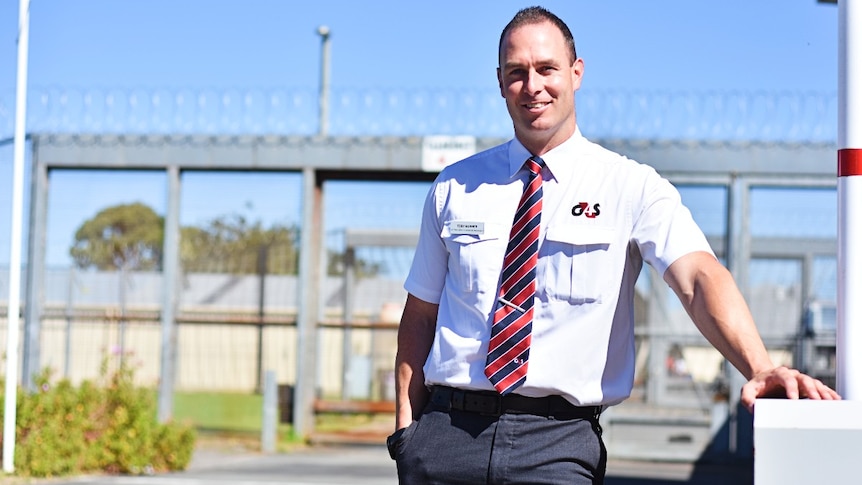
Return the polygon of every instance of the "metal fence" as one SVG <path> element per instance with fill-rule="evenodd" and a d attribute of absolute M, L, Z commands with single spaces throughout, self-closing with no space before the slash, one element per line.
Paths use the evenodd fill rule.
<path fill-rule="evenodd" d="M 834 317 L 835 285 L 834 225 L 828 223 L 835 189 L 802 185 L 780 188 L 751 186 L 752 214 L 767 213 L 770 221 L 753 220 L 750 253 L 741 283 L 763 337 L 779 362 L 800 367 L 829 380 L 834 378 Z M 298 309 L 297 276 L 271 267 L 261 273 L 197 272 L 182 275 L 177 320 L 179 327 L 177 388 L 188 390 L 254 391 L 259 388 L 264 369 L 276 370 L 280 383 L 296 382 L 296 320 Z M 326 276 L 320 299 L 318 392 L 321 397 L 352 399 L 390 399 L 396 325 L 406 295 L 401 286 L 413 257 L 414 229 L 347 229 L 328 231 Z M 158 272 L 95 272 L 65 268 L 46 271 L 42 345 L 44 364 L 76 381 L 96 376 L 104 359 L 115 361 L 126 356 L 138 365 L 141 382 L 154 383 L 159 379 L 159 310 L 162 275 Z M 638 345 L 637 383 L 647 395 L 650 377 L 654 380 L 651 400 L 668 403 L 667 387 L 671 381 L 656 377 L 659 371 L 668 379 L 684 378 L 705 388 L 722 377 L 722 358 L 704 341 L 666 285 L 647 268 L 637 284 L 636 318 Z M 728 234 L 727 186 L 680 185 L 681 194 L 721 257 L 725 253 Z M 692 406 L 708 407 L 711 397 L 700 393 Z M 5 270 L 0 275 L 0 290 L 7 286 Z M 213 269 L 221 268 L 224 263 L 213 258 Z M 291 265 L 286 257 L 273 259 Z"/>
<path fill-rule="evenodd" d="M 177 389 L 191 391 L 253 392 L 259 390 L 263 370 L 274 370 L 281 383 L 295 383 L 296 353 L 297 278 L 290 275 L 271 275 L 266 278 L 264 305 L 260 308 L 261 291 L 259 275 L 190 274 L 185 276 L 177 322 L 179 327 Z M 161 338 L 159 296 L 162 282 L 161 273 L 82 272 L 69 269 L 51 269 L 46 279 L 46 303 L 43 310 L 41 342 L 42 365 L 51 369 L 55 376 L 68 378 L 74 382 L 97 379 L 105 364 L 110 370 L 122 360 L 136 368 L 136 377 L 141 384 L 152 385 L 158 382 Z M 320 372 L 320 393 L 331 397 L 340 396 L 344 372 L 342 360 L 344 278 L 336 276 L 327 279 L 323 292 L 328 318 L 321 323 L 323 357 Z M 355 327 L 368 329 L 367 322 L 391 321 L 405 298 L 399 282 L 390 278 L 366 278 L 351 287 L 357 301 L 352 318 Z M 357 360 L 368 359 L 369 346 L 377 338 L 357 331 L 353 338 Z M 5 347 L 5 311 L 0 339 Z M 0 287 L 7 287 L 6 274 L 0 276 Z M 367 378 L 366 391 L 373 385 Z"/>

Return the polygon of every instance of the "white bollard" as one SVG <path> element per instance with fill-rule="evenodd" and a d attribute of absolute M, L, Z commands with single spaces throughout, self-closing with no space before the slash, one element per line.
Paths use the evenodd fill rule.
<path fill-rule="evenodd" d="M 265 453 L 274 453 L 276 450 L 276 440 L 278 421 L 277 417 L 278 405 L 278 393 L 275 373 L 272 369 L 265 372 L 263 395 L 262 425 L 261 428 L 261 450 Z"/>
<path fill-rule="evenodd" d="M 827 401 L 805 400 L 759 399 L 755 403 L 754 420 L 754 484 L 760 485 L 823 484 L 835 485 L 860 483 L 859 463 L 862 458 L 862 401 Z"/>

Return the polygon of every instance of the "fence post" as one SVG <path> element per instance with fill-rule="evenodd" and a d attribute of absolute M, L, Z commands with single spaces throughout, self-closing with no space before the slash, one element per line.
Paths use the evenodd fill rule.
<path fill-rule="evenodd" d="M 179 212 L 181 185 L 180 171 L 178 165 L 172 165 L 167 168 L 168 184 L 168 204 L 165 220 L 163 254 L 161 326 L 161 367 L 158 398 L 158 420 L 163 423 L 169 421 L 173 415 L 173 404 L 174 384 L 176 375 L 177 335 L 176 313 L 179 302 L 179 256 L 180 233 Z"/>

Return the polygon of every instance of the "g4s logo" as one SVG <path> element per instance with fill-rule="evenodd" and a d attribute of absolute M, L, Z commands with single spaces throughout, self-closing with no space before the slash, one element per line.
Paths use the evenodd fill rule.
<path fill-rule="evenodd" d="M 588 218 L 594 218 L 600 214 L 600 204 L 596 203 L 591 206 L 588 202 L 580 202 L 572 207 L 571 212 L 573 216 L 578 217 L 582 215 L 586 216 Z"/>

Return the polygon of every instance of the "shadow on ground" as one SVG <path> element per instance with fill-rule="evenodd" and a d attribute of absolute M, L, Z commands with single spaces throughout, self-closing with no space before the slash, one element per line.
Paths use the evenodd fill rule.
<path fill-rule="evenodd" d="M 604 485 L 652 485 L 669 484 L 712 485 L 752 485 L 754 481 L 753 416 L 740 405 L 734 421 L 729 420 L 723 423 L 699 458 L 693 462 L 680 462 L 610 461 L 608 468 L 608 475 Z M 731 439 L 735 442 L 734 452 L 729 451 Z"/>
<path fill-rule="evenodd" d="M 609 474 L 605 481 L 605 485 L 654 485 L 669 484 L 712 485 L 753 485 L 753 464 L 741 462 L 730 463 L 722 465 L 714 464 L 658 463 L 643 463 L 630 465 L 624 470 L 615 469 L 615 465 L 611 463 L 609 467 Z"/>

